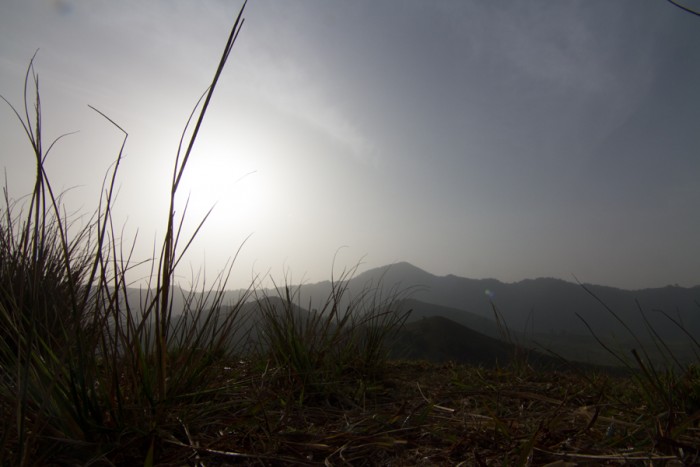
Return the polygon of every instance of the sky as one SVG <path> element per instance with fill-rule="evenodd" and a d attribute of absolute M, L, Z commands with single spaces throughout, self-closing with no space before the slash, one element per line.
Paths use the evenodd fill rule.
<path fill-rule="evenodd" d="M 671 285 L 700 285 L 700 21 L 663 0 L 571 0 L 567 1 L 419 0 L 250 0 L 244 12 L 245 22 L 217 88 L 180 189 L 178 213 L 189 200 L 185 231 L 191 233 L 210 207 L 215 207 L 178 271 L 178 279 L 185 288 L 199 271 L 209 283 L 238 252 L 229 287 L 247 286 L 253 277 L 309 283 L 329 279 L 332 273 L 358 265 L 358 271 L 405 260 L 432 273 L 513 282 L 528 278 L 551 277 L 632 289 Z M 25 71 L 33 53 L 40 86 L 45 141 L 70 132 L 53 147 L 46 163 L 50 179 L 79 226 L 97 206 L 102 180 L 119 151 L 122 133 L 87 105 L 96 107 L 128 132 L 114 216 L 124 246 L 135 242 L 134 261 L 149 259 L 162 243 L 171 175 L 181 132 L 194 105 L 209 84 L 241 2 L 225 0 L 120 0 L 0 0 L 0 94 L 21 109 Z M 0 102 L 0 163 L 14 199 L 30 192 L 33 172 L 31 149 L 12 110 Z"/>

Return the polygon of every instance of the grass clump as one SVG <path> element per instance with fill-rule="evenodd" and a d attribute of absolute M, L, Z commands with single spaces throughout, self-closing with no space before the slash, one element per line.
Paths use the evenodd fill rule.
<path fill-rule="evenodd" d="M 366 386 L 381 375 L 389 355 L 389 342 L 408 317 L 409 311 L 402 309 L 400 305 L 401 292 L 394 288 L 387 293 L 380 283 L 376 287 L 368 286 L 359 294 L 349 297 L 348 286 L 353 270 L 343 272 L 339 278 L 332 280 L 329 294 L 318 308 L 309 303 L 305 312 L 298 302 L 301 288 L 292 289 L 288 284 L 283 288 L 275 287 L 277 296 L 265 295 L 259 298 L 261 321 L 261 338 L 259 344 L 259 358 L 269 361 L 282 370 L 294 389 L 294 396 L 300 403 L 313 398 L 330 399 L 356 400 L 364 394 Z"/>
<path fill-rule="evenodd" d="M 648 350 L 640 339 L 619 316 L 618 314 L 587 288 L 583 286 L 628 333 L 637 346 L 628 350 L 629 355 L 613 348 L 602 341 L 588 323 L 580 315 L 579 317 L 602 347 L 616 359 L 627 371 L 632 384 L 627 394 L 622 395 L 637 404 L 635 421 L 643 427 L 643 434 L 637 429 L 626 438 L 635 443 L 646 442 L 650 439 L 664 452 L 678 454 L 684 459 L 693 459 L 693 464 L 700 459 L 700 444 L 697 438 L 700 415 L 700 378 L 699 361 L 687 363 L 681 362 L 674 354 L 671 348 L 653 327 L 641 305 L 637 303 L 641 320 L 645 323 L 647 331 L 655 352 Z M 668 314 L 658 310 L 674 324 L 688 337 L 688 345 L 692 346 L 696 357 L 700 348 L 697 340 L 685 329 L 681 323 Z M 659 356 L 656 360 L 651 357 L 652 352 Z"/>
<path fill-rule="evenodd" d="M 32 59 L 26 73 L 23 113 L 3 98 L 17 116 L 31 144 L 36 170 L 33 190 L 24 204 L 12 200 L 6 188 L 0 224 L 0 411 L 2 434 L 0 441 L 0 463 L 10 465 L 57 463 L 85 463 L 136 456 L 153 462 L 158 457 L 164 434 L 185 423 L 202 423 L 204 411 L 194 410 L 212 387 L 202 388 L 202 381 L 214 381 L 221 370 L 213 363 L 230 355 L 230 344 L 237 330 L 237 314 L 244 299 L 224 307 L 222 294 L 229 274 L 225 271 L 208 294 L 187 294 L 184 310 L 173 310 L 174 276 L 177 264 L 193 239 L 179 238 L 184 218 L 175 220 L 175 195 L 211 96 L 243 21 L 240 10 L 214 78 L 205 96 L 187 146 L 181 143 L 172 178 L 168 224 L 159 258 L 151 265 L 155 273 L 142 299 L 136 304 L 127 291 L 127 275 L 132 266 L 130 251 L 123 250 L 112 223 L 113 194 L 127 133 L 105 116 L 124 135 L 123 144 L 105 180 L 99 207 L 85 227 L 77 227 L 68 216 L 60 196 L 53 192 L 44 164 L 58 138 L 47 147 L 43 140 L 39 83 Z"/>

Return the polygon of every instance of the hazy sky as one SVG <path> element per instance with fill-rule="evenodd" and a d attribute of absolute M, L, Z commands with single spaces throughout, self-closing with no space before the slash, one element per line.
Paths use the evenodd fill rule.
<path fill-rule="evenodd" d="M 661 0 L 502 1 L 484 0 L 350 0 L 250 0 L 245 13 L 246 21 L 218 87 L 189 168 L 182 198 L 191 192 L 190 227 L 216 202 L 216 207 L 180 273 L 184 284 L 202 264 L 211 279 L 250 233 L 233 274 L 233 287 L 245 284 L 254 272 L 280 277 L 287 270 L 294 282 L 327 280 L 337 251 L 336 268 L 363 261 L 360 270 L 405 260 L 433 273 L 514 281 L 545 276 L 630 288 L 700 283 L 700 20 Z M 55 189 L 69 189 L 65 198 L 70 208 L 87 214 L 94 209 L 102 179 L 119 149 L 121 134 L 87 105 L 96 106 L 129 132 L 116 215 L 127 241 L 138 231 L 136 259 L 148 258 L 164 230 L 169 181 L 179 136 L 193 106 L 210 81 L 241 2 L 234 1 L 134 0 L 0 0 L 0 94 L 20 106 L 24 72 L 36 48 L 46 140 L 79 129 L 56 146 L 46 163 Z M 11 110 L 3 105 L 0 115 L 1 162 L 14 198 L 29 192 L 32 169 L 31 150 Z"/>

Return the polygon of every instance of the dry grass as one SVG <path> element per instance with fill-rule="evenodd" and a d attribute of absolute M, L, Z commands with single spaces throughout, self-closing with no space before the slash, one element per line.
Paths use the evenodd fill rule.
<path fill-rule="evenodd" d="M 286 397 L 294 392 L 283 368 L 256 368 L 253 364 L 240 362 L 229 371 L 236 375 L 229 382 L 231 391 L 219 393 L 223 404 L 206 424 L 191 427 L 184 423 L 164 441 L 154 465 L 586 465 L 693 465 L 700 461 L 700 413 L 675 415 L 679 423 L 666 432 L 667 414 L 656 414 L 636 402 L 641 400 L 638 387 L 631 378 L 556 372 L 525 372 L 521 369 L 487 369 L 449 364 L 431 364 L 422 362 L 394 361 L 388 363 L 383 376 L 370 384 L 359 380 L 354 388 L 355 397 L 299 404 Z"/>

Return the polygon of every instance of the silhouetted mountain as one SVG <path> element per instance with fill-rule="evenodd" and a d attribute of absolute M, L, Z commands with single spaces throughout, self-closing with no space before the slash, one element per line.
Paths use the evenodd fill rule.
<path fill-rule="evenodd" d="M 636 336 L 644 337 L 648 335 L 646 324 L 640 311 L 640 306 L 653 329 L 664 339 L 676 339 L 683 334 L 673 322 L 657 310 L 663 310 L 679 322 L 694 336 L 700 333 L 700 287 L 686 288 L 673 286 L 632 291 L 588 284 L 584 286 L 552 278 L 529 279 L 510 284 L 491 279 L 470 279 L 450 275 L 441 277 L 430 274 L 407 263 L 398 264 L 370 270 L 350 281 L 351 286 L 379 281 L 383 276 L 383 283 L 390 285 L 400 284 L 403 288 L 411 290 L 411 298 L 423 302 L 463 311 L 489 319 L 494 320 L 494 305 L 509 329 L 528 335 L 568 332 L 586 335 L 590 333 L 577 314 L 583 318 L 597 334 L 627 338 L 629 334 L 620 323 L 605 307 L 611 308 Z M 591 293 L 606 305 L 601 304 Z M 464 323 L 461 319 L 454 320 Z"/>
<path fill-rule="evenodd" d="M 423 359 L 436 362 L 451 361 L 489 366 L 508 363 L 515 353 L 515 347 L 475 331 L 441 316 L 424 317 L 406 324 L 399 334 L 393 347 L 392 356 L 409 359 Z"/>
<path fill-rule="evenodd" d="M 439 334 L 427 332 L 434 327 L 444 325 L 444 321 L 427 321 L 426 333 L 416 333 L 416 323 L 426 318 L 441 317 L 491 338 L 502 338 L 504 328 L 510 332 L 510 341 L 531 347 L 536 343 L 567 358 L 596 363 L 611 363 L 609 356 L 596 341 L 582 319 L 586 321 L 595 334 L 617 344 L 624 353 L 637 346 L 634 337 L 649 341 L 649 327 L 672 348 L 680 359 L 694 357 L 694 348 L 685 332 L 678 327 L 677 322 L 692 336 L 700 336 L 700 287 L 686 288 L 674 286 L 631 291 L 596 285 L 581 285 L 550 278 L 530 279 L 508 284 L 494 279 L 470 279 L 452 275 L 436 276 L 408 263 L 403 262 L 366 271 L 345 282 L 322 282 L 289 287 L 293 302 L 302 310 L 322 309 L 327 300 L 339 290 L 345 290 L 340 303 L 341 312 L 353 300 L 362 295 L 371 300 L 383 300 L 393 296 L 405 307 L 413 310 L 406 327 L 416 339 L 442 338 Z M 251 300 L 265 296 L 276 297 L 287 292 L 283 290 L 259 290 Z M 226 292 L 224 303 L 235 302 L 245 291 L 235 290 Z M 175 314 L 182 303 L 181 292 L 175 292 Z M 452 346 L 467 351 L 468 342 L 463 342 Z M 467 341 L 475 337 L 463 331 Z M 499 354 L 497 347 L 483 346 Z M 253 306 L 244 313 L 255 314 Z M 139 291 L 129 291 L 134 298 Z M 672 320 L 657 310 L 663 310 Z"/>
<path fill-rule="evenodd" d="M 391 348 L 392 357 L 414 360 L 426 360 L 436 362 L 453 362 L 486 367 L 506 366 L 517 360 L 520 364 L 525 362 L 536 369 L 561 370 L 594 368 L 594 366 L 575 362 L 566 362 L 527 348 L 484 335 L 441 316 L 432 316 L 407 323 L 397 336 Z M 596 366 L 598 370 L 615 371 L 608 367 Z"/>
<path fill-rule="evenodd" d="M 381 283 L 387 286 L 393 286 L 399 284 L 404 288 L 411 287 L 416 287 L 421 288 L 434 282 L 436 276 L 429 273 L 407 262 L 400 262 L 369 270 L 359 274 L 351 280 L 351 283 L 360 285 Z"/>
<path fill-rule="evenodd" d="M 420 320 L 424 318 L 441 317 L 446 318 L 468 328 L 485 335 L 494 338 L 500 338 L 501 334 L 495 321 L 466 311 L 419 301 L 412 298 L 408 298 L 401 301 L 403 309 L 410 309 L 411 313 L 407 321 L 409 323 Z"/>

